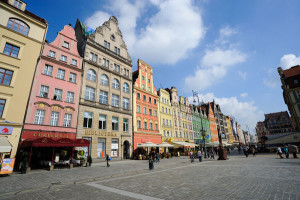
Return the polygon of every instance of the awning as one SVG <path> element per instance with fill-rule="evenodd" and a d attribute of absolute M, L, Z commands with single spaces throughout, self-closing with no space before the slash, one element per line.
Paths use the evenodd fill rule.
<path fill-rule="evenodd" d="M 176 142 L 175 141 L 171 143 L 175 144 L 173 145 L 176 147 L 184 146 L 186 148 L 192 148 L 196 146 L 200 146 L 198 145 L 193 143 L 183 142 L 178 142 L 180 141 Z"/>
<path fill-rule="evenodd" d="M 211 142 L 206 144 L 206 147 L 218 147 L 219 146 L 219 142 L 217 141 L 213 142 Z M 222 142 L 223 146 L 230 146 L 233 145 L 226 142 Z"/>
<path fill-rule="evenodd" d="M 43 137 L 44 138 L 30 139 L 24 140 L 22 143 L 22 147 L 62 147 L 76 147 L 85 146 L 89 146 L 89 141 L 85 139 L 75 139 L 63 138 L 55 140 L 55 139 Z"/>
<path fill-rule="evenodd" d="M 160 147 L 174 147 L 174 145 L 172 145 L 166 142 L 161 142 L 163 143 L 157 145 Z"/>
<path fill-rule="evenodd" d="M 10 143 L 11 142 L 9 142 L 7 137 L 0 137 L 0 153 L 9 153 L 11 151 L 12 147 Z"/>
<path fill-rule="evenodd" d="M 160 147 L 158 145 L 151 142 L 145 142 L 147 143 L 137 144 L 137 147 Z"/>

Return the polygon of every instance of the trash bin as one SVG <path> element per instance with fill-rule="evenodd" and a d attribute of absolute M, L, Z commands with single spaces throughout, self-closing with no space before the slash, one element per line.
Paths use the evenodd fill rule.
<path fill-rule="evenodd" d="M 150 160 L 149 163 L 149 170 L 155 169 L 154 168 L 153 160 Z"/>

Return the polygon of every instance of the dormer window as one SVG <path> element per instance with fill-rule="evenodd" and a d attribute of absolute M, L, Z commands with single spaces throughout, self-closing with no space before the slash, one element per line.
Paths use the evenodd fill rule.
<path fill-rule="evenodd" d="M 115 36 L 113 35 L 111 35 L 111 40 L 115 41 Z"/>
<path fill-rule="evenodd" d="M 64 47 L 68 49 L 69 49 L 69 43 L 65 41 L 64 40 L 63 47 Z"/>
<path fill-rule="evenodd" d="M 13 6 L 19 9 L 21 9 L 23 3 L 17 0 L 14 0 L 14 2 Z"/>

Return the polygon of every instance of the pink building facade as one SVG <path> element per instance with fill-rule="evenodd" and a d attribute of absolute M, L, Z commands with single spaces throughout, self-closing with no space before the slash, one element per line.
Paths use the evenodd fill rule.
<path fill-rule="evenodd" d="M 42 55 L 38 61 L 32 87 L 26 115 L 25 123 L 22 135 L 22 140 L 43 137 L 53 138 L 54 139 L 65 138 L 76 139 L 76 132 L 78 113 L 79 98 L 81 85 L 82 63 L 82 59 L 77 50 L 77 42 L 74 29 L 70 26 L 66 25 L 63 30 L 58 33 L 56 39 L 51 43 L 45 43 Z"/>

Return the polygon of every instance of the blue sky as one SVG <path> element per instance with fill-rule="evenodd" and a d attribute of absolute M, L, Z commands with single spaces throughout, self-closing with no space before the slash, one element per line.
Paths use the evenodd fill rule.
<path fill-rule="evenodd" d="M 124 38 L 133 61 L 133 70 L 136 70 L 136 64 L 138 57 L 154 67 L 154 79 L 156 88 L 176 86 L 181 96 L 186 96 L 191 98 L 193 90 L 198 92 L 201 100 L 208 101 L 214 100 L 219 103 L 224 114 L 233 115 L 242 125 L 245 130 L 247 126 L 252 134 L 257 121 L 264 119 L 264 113 L 276 112 L 288 109 L 283 100 L 280 80 L 277 71 L 277 67 L 281 66 L 285 69 L 300 63 L 299 42 L 300 22 L 300 1 L 296 0 L 283 1 L 279 0 L 189 0 L 151 0 L 147 1 L 127 0 L 102 1 L 98 0 L 83 1 L 79 0 L 51 1 L 46 0 L 42 1 L 27 0 L 27 9 L 49 21 L 47 40 L 51 43 L 55 38 L 57 32 L 61 30 L 63 26 L 70 23 L 74 26 L 77 18 L 94 28 L 100 25 L 112 15 L 117 17 Z"/>

